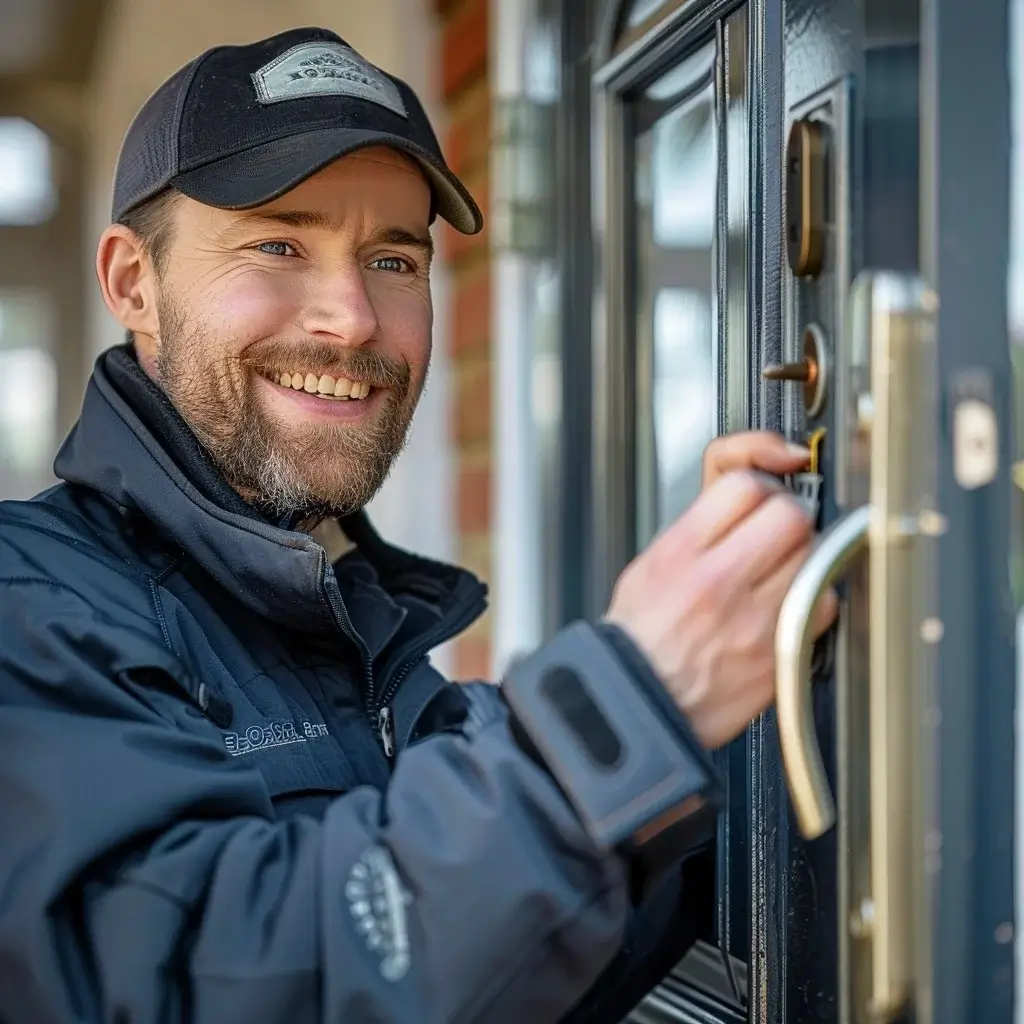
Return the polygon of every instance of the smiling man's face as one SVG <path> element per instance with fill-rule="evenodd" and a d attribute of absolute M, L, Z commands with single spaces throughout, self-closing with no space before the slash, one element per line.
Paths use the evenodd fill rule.
<path fill-rule="evenodd" d="M 250 211 L 225 211 L 183 199 L 173 208 L 172 239 L 159 273 L 145 257 L 139 258 L 136 305 L 153 307 L 139 322 L 119 317 L 135 334 L 140 363 L 157 380 L 236 490 L 276 513 L 342 513 L 360 508 L 377 492 L 402 447 L 426 377 L 431 347 L 429 187 L 415 164 L 389 149 L 373 148 L 342 158 L 277 200 Z"/>

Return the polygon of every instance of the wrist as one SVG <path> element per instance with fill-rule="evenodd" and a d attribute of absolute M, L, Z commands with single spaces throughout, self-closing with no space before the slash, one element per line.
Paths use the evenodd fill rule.
<path fill-rule="evenodd" d="M 652 870 L 705 840 L 714 828 L 722 795 L 717 771 L 682 713 L 677 709 L 640 650 L 610 622 L 592 626 L 580 622 L 562 631 L 550 643 L 514 667 L 502 685 L 520 744 L 553 776 L 597 845 L 617 850 Z"/>

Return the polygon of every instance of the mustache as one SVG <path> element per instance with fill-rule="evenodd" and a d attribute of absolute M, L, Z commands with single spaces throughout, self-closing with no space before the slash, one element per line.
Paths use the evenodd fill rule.
<path fill-rule="evenodd" d="M 376 388 L 403 391 L 408 388 L 412 372 L 406 362 L 369 349 L 340 349 L 332 344 L 315 342 L 302 344 L 274 342 L 258 346 L 259 350 L 236 357 L 239 364 L 262 374 L 270 375 L 307 369 L 365 382 Z"/>

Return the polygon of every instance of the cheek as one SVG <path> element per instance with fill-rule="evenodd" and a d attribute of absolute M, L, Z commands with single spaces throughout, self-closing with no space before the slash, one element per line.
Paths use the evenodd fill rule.
<path fill-rule="evenodd" d="M 413 372 L 414 378 L 422 376 L 430 359 L 432 336 L 432 305 L 428 294 L 411 288 L 379 287 L 370 291 L 370 297 L 378 320 L 380 332 L 389 352 L 407 362 Z"/>
<path fill-rule="evenodd" d="M 219 333 L 246 342 L 281 334 L 294 322 L 301 303 L 301 287 L 285 275 L 266 275 L 255 272 L 225 278 L 211 284 L 202 300 L 209 313 L 209 323 Z"/>

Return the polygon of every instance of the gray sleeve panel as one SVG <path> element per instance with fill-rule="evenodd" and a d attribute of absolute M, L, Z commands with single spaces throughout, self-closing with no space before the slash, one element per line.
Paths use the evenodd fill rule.
<path fill-rule="evenodd" d="M 705 753 L 697 748 L 691 733 L 664 708 L 646 690 L 652 684 L 637 673 L 595 627 L 580 622 L 561 631 L 551 643 L 516 665 L 503 685 L 504 695 L 517 722 L 574 807 L 597 846 L 608 850 L 630 843 L 638 830 L 689 800 L 704 812 L 718 801 L 717 783 Z"/>

